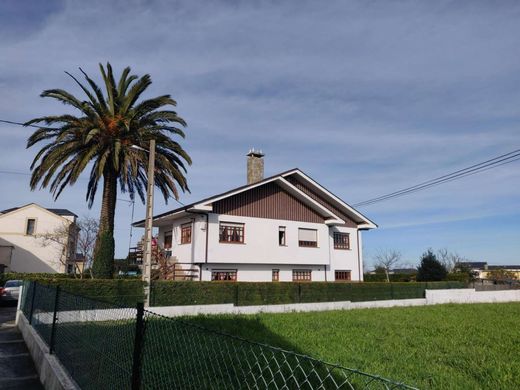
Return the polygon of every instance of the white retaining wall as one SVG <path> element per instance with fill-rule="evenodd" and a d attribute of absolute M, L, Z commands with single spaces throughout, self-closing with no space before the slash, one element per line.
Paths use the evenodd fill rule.
<path fill-rule="evenodd" d="M 230 304 L 197 305 L 150 307 L 145 310 L 153 313 L 170 317 L 201 315 L 228 314 L 286 313 L 291 312 L 312 312 L 336 310 L 347 310 L 365 308 L 381 308 L 430 305 L 452 303 L 487 303 L 520 301 L 520 290 L 488 291 L 476 291 L 472 289 L 449 289 L 445 290 L 426 290 L 426 298 L 412 299 L 386 300 L 358 302 L 345 301 L 339 302 L 324 302 L 271 305 L 237 306 Z M 58 313 L 58 319 L 60 323 L 73 322 L 84 322 L 107 321 L 118 319 L 134 319 L 136 314 L 135 309 L 99 309 L 95 310 L 63 311 Z M 44 314 L 34 313 L 34 320 L 44 323 L 50 323 L 52 317 Z"/>
<path fill-rule="evenodd" d="M 426 290 L 426 298 L 427 304 L 463 303 L 483 303 L 506 302 L 520 301 L 520 290 L 483 291 L 477 291 L 474 289 L 449 289 L 445 290 Z"/>
<path fill-rule="evenodd" d="M 447 289 L 445 290 L 426 290 L 426 298 L 414 299 L 386 300 L 358 302 L 342 301 L 344 302 L 326 302 L 291 304 L 277 305 L 235 306 L 231 304 L 208 305 L 151 307 L 146 310 L 169 317 L 205 314 L 245 314 L 268 313 L 301 312 L 306 312 L 336 310 L 347 310 L 365 308 L 379 308 L 429 305 L 451 303 L 480 303 L 509 302 L 520 301 L 520 290 L 490 291 L 475 291 L 475 289 Z"/>

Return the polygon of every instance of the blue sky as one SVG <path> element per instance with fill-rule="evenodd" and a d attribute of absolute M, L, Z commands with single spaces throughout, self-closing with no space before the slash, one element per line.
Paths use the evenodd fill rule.
<path fill-rule="evenodd" d="M 138 74 L 150 73 L 154 82 L 148 96 L 170 93 L 179 102 L 178 112 L 189 124 L 183 145 L 195 161 L 187 173 L 192 193 L 183 195 L 180 200 L 185 203 L 233 188 L 245 183 L 245 154 L 252 146 L 266 151 L 266 176 L 297 166 L 349 203 L 355 203 L 427 180 L 520 147 L 520 2 L 376 1 L 259 1 L 253 2 L 231 1 L 23 1 L 0 1 L 0 119 L 23 121 L 40 115 L 63 113 L 66 107 L 38 97 L 43 89 L 58 87 L 80 93 L 63 71 L 78 73 L 79 66 L 98 78 L 97 63 L 109 61 L 118 69 L 128 65 Z M 359 209 L 381 226 L 363 235 L 367 264 L 380 248 L 399 249 L 406 263 L 416 263 L 426 248 L 447 248 L 471 259 L 495 263 L 520 263 L 520 161 L 418 193 Z M 66 207 L 80 215 L 98 216 L 99 199 L 90 211 L 85 202 L 85 179 L 67 190 L 55 204 L 47 190 L 30 192 L 26 175 L 0 174 L 0 209 L 36 201 L 47 207 Z M 36 149 L 24 149 L 30 130 L 0 123 L 0 169 L 27 173 Z M 131 207 L 119 201 L 116 224 L 117 256 L 127 255 Z M 179 206 L 173 199 L 167 205 L 157 197 L 156 213 Z M 136 203 L 135 220 L 144 217 L 144 206 Z"/>

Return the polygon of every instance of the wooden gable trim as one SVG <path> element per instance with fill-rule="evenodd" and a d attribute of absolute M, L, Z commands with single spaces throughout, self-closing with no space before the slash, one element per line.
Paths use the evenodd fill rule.
<path fill-rule="evenodd" d="M 342 218 L 346 222 L 339 226 L 344 226 L 348 227 L 357 228 L 358 224 L 343 212 L 329 202 L 328 202 L 310 188 L 301 182 L 294 176 L 289 176 L 285 177 L 285 181 L 286 180 L 300 190 L 317 202 Z"/>
<path fill-rule="evenodd" d="M 274 182 L 271 182 L 237 194 L 213 202 L 212 207 L 214 213 L 239 216 L 261 218 L 285 220 L 316 223 L 325 223 L 325 218 L 313 209 L 294 197 Z"/>

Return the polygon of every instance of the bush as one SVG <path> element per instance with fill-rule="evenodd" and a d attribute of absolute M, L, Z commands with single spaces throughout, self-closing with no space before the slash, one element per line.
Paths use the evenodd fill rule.
<path fill-rule="evenodd" d="M 77 279 L 55 278 L 52 279 L 46 278 L 44 279 L 31 279 L 43 285 L 60 286 L 60 288 L 72 294 L 93 299 L 99 301 L 111 303 L 123 306 L 135 306 L 137 302 L 144 302 L 144 284 L 141 280 L 129 279 Z"/>
<path fill-rule="evenodd" d="M 431 249 L 423 254 L 420 265 L 418 268 L 417 277 L 417 281 L 441 281 L 446 279 L 447 274 L 447 270 L 445 266 L 437 259 L 435 254 L 434 254 Z"/>
<path fill-rule="evenodd" d="M 263 283 L 249 282 L 203 282 L 159 281 L 152 284 L 151 306 L 203 305 L 208 304 L 220 304 L 231 303 L 242 306 L 251 305 L 279 304 L 321 302 L 348 301 L 364 301 L 398 299 L 424 298 L 426 289 L 462 288 L 464 284 L 457 281 L 450 282 L 396 283 L 344 283 L 322 282 L 303 283 L 283 282 L 277 283 L 267 282 Z"/>
<path fill-rule="evenodd" d="M 458 281 L 467 284 L 471 281 L 472 281 L 472 278 L 470 274 L 465 272 L 453 272 L 447 274 L 446 279 L 448 281 Z"/>
<path fill-rule="evenodd" d="M 393 282 L 410 282 L 416 280 L 416 273 L 395 273 L 389 275 L 390 281 Z M 363 278 L 365 282 L 386 282 L 386 274 L 376 273 L 374 274 L 364 274 Z"/>
<path fill-rule="evenodd" d="M 99 278 L 108 279 L 113 277 L 114 269 L 114 256 L 115 246 L 114 242 L 113 233 L 109 231 L 104 231 L 99 238 L 99 247 L 95 251 L 93 263 L 92 268 L 92 272 L 94 277 Z"/>
<path fill-rule="evenodd" d="M 22 273 L 10 272 L 8 273 L 0 273 L 0 288 L 4 285 L 7 280 L 30 280 L 51 279 L 69 279 L 74 278 L 74 275 L 69 274 L 53 273 Z"/>

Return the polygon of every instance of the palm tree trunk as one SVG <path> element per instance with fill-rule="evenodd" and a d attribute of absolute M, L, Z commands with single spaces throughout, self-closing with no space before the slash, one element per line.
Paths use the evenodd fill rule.
<path fill-rule="evenodd" d="M 94 252 L 93 271 L 94 278 L 113 278 L 114 258 L 115 249 L 113 231 L 114 233 L 114 223 L 117 192 L 117 174 L 108 168 L 104 171 L 103 180 L 103 191 L 100 216 L 99 229 L 96 240 Z"/>

